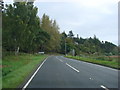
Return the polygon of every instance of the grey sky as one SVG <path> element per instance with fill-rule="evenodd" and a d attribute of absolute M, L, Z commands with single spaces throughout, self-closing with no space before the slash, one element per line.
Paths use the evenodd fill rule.
<path fill-rule="evenodd" d="M 101 40 L 105 41 L 105 40 L 115 43 L 113 44 L 118 44 L 118 0 L 82 0 L 69 2 L 68 1 L 62 2 L 42 2 L 38 2 L 38 0 L 35 3 L 35 4 L 39 9 L 38 14 L 41 18 L 44 12 L 45 13 L 50 16 L 51 19 L 55 19 L 57 22 L 60 28 L 60 32 L 64 31 L 67 33 L 71 30 L 73 31 L 75 35 L 78 34 L 80 35 L 78 36 L 84 37 L 82 38 L 93 37 L 94 35 L 94 34 Z"/>
<path fill-rule="evenodd" d="M 35 1 L 34 5 L 38 7 L 38 15 L 41 18 L 44 13 L 48 15 L 51 19 L 55 19 L 57 22 L 60 28 L 60 32 L 66 31 L 64 32 L 68 33 L 71 29 L 73 31 L 75 35 L 78 34 L 82 37 L 85 38 L 92 37 L 95 35 L 102 41 L 108 41 L 113 43 L 117 45 L 118 43 L 118 1 L 120 0 L 35 0 Z M 7 2 L 8 0 L 3 0 Z M 9 2 L 11 1 L 9 0 Z M 11 0 L 12 1 L 14 0 Z"/>

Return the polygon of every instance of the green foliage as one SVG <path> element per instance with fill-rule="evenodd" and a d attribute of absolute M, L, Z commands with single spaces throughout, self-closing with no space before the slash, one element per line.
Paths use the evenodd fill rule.
<path fill-rule="evenodd" d="M 22 1 L 24 2 L 14 2 L 12 6 L 12 4 L 6 5 L 6 9 L 5 7 L 2 14 L 3 18 L 3 28 L 2 32 L 3 38 L 2 42 L 4 51 L 8 51 L 18 53 L 18 52 L 35 53 L 40 51 L 49 52 L 47 53 L 51 52 L 65 54 L 65 46 L 66 48 L 66 53 L 70 53 L 74 48 L 75 52 L 75 55 L 79 55 L 82 53 L 89 54 L 93 54 L 98 55 L 103 54 L 108 56 L 111 55 L 117 55 L 118 53 L 118 47 L 115 45 L 107 41 L 103 42 L 102 40 L 102 42 L 94 35 L 93 39 L 92 37 L 83 39 L 81 36 L 80 39 L 78 33 L 76 38 L 72 30 L 67 34 L 65 32 L 61 33 L 59 31 L 59 27 L 56 21 L 57 20 L 53 20 L 47 15 L 45 13 L 41 19 L 37 16 L 38 10 L 38 8 L 33 5 L 33 2 L 28 2 Z"/>
<path fill-rule="evenodd" d="M 48 32 L 48 33 L 50 36 L 50 41 L 49 39 L 43 47 L 45 51 L 50 52 L 59 52 L 60 46 L 60 37 L 59 28 L 55 20 L 50 20 L 49 16 L 48 16 L 44 14 L 42 18 L 41 28 L 47 32 Z"/>
<path fill-rule="evenodd" d="M 69 31 L 68 37 L 73 38 L 74 36 L 73 32 L 71 31 L 73 30 Z"/>
<path fill-rule="evenodd" d="M 60 39 L 59 28 L 55 20 L 53 21 L 48 18 L 50 17 L 44 14 L 42 19 L 41 22 L 43 23 L 40 23 L 40 18 L 37 16 L 38 8 L 33 5 L 33 2 L 14 2 L 12 6 L 12 4 L 6 5 L 6 9 L 5 7 L 4 10 L 2 14 L 3 16 L 3 48 L 7 51 L 14 51 L 15 53 L 20 51 L 23 52 L 29 53 L 33 53 L 41 51 L 48 52 L 52 51 L 54 52 L 58 52 L 60 47 Z"/>
<path fill-rule="evenodd" d="M 73 32 L 71 31 L 69 31 L 68 36 L 64 31 L 61 35 L 61 52 L 64 52 L 65 48 L 65 38 L 66 40 L 66 45 L 67 43 L 66 47 L 68 55 L 74 48 L 75 52 L 75 55 L 80 55 L 82 53 L 92 55 L 90 54 L 97 55 L 108 55 L 106 56 L 114 55 L 118 55 L 118 47 L 112 43 L 111 43 L 107 41 L 106 40 L 104 44 L 103 40 L 102 43 L 94 34 L 94 37 L 93 38 L 89 37 L 91 38 L 87 38 L 83 39 L 82 37 L 79 38 L 78 34 L 77 37 L 73 37 Z M 64 36 L 67 35 L 66 37 Z"/>
<path fill-rule="evenodd" d="M 60 52 L 61 54 L 65 54 L 65 47 L 67 35 L 64 31 L 63 33 L 60 34 L 60 38 L 61 36 L 60 40 L 60 44 L 61 48 L 60 46 Z"/>

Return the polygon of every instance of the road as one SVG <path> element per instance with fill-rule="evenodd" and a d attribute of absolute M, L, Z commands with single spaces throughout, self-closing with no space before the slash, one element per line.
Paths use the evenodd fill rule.
<path fill-rule="evenodd" d="M 118 88 L 118 70 L 117 70 L 110 68 L 98 65 L 85 62 L 71 59 L 66 58 L 62 56 L 49 56 L 42 64 L 36 73 L 31 80 L 29 80 L 24 88 L 103 88 L 107 90 L 109 89 L 107 88 Z"/>

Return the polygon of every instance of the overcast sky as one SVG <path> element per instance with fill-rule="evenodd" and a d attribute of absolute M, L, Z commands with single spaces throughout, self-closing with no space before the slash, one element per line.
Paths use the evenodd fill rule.
<path fill-rule="evenodd" d="M 44 13 L 48 15 L 51 19 L 55 19 L 57 22 L 60 28 L 60 32 L 66 31 L 64 32 L 68 33 L 71 29 L 72 30 L 76 37 L 77 34 L 82 37 L 85 38 L 93 37 L 95 35 L 102 41 L 108 41 L 113 43 L 117 45 L 118 45 L 118 1 L 120 0 L 35 0 L 35 1 L 34 5 L 38 7 L 38 16 L 41 18 Z M 9 0 L 5 0 L 3 1 L 7 1 Z M 10 2 L 10 0 L 8 1 Z M 14 0 L 11 0 L 12 1 Z"/>
<path fill-rule="evenodd" d="M 78 34 L 80 34 L 78 35 L 84 38 L 91 37 L 92 37 L 95 35 L 102 41 L 108 41 L 112 42 L 117 45 L 118 43 L 118 0 L 78 0 L 70 1 L 64 0 L 66 1 L 57 1 L 59 2 L 52 0 L 52 2 L 47 2 L 47 0 L 43 2 L 39 2 L 39 0 L 36 0 L 35 2 L 35 6 L 37 6 L 39 10 L 38 13 L 38 14 L 40 17 L 41 18 L 44 13 L 48 15 L 51 19 L 55 19 L 57 22 L 60 28 L 60 32 L 66 31 L 64 32 L 68 33 L 71 29 L 73 31 L 75 35 Z"/>

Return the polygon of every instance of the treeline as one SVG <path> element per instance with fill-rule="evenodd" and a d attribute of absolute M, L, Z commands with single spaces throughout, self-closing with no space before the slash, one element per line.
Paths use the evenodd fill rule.
<path fill-rule="evenodd" d="M 80 38 L 78 34 L 77 37 L 74 37 L 74 35 L 72 31 L 68 31 L 70 32 L 67 34 L 64 32 L 60 35 L 62 35 L 62 40 L 63 40 L 61 44 L 61 53 L 64 52 L 65 54 L 64 47 L 65 49 L 65 44 L 63 43 L 66 43 L 66 53 L 68 54 L 72 54 L 73 52 L 72 53 L 73 48 L 75 51 L 75 55 L 86 54 L 91 55 L 89 54 L 102 55 L 118 55 L 118 47 L 114 44 L 107 41 L 104 42 L 103 40 L 102 42 L 95 36 L 95 34 L 93 38 L 89 37 L 91 38 L 85 38 L 85 39 L 81 37 Z"/>
<path fill-rule="evenodd" d="M 71 30 L 67 35 L 65 32 L 61 33 L 59 31 L 59 27 L 55 20 L 50 19 L 48 15 L 44 14 L 42 18 L 40 18 L 37 16 L 38 10 L 38 8 L 33 5 L 33 2 L 14 2 L 13 4 L 5 5 L 7 6 L 3 9 L 2 18 L 3 18 L 2 23 L 3 24 L 2 31 L 3 38 L 2 39 L 3 52 L 6 51 L 16 52 L 14 53 L 16 54 L 19 52 L 32 53 L 36 53 L 42 51 L 43 51 L 46 53 L 50 53 L 50 52 L 54 53 L 69 54 L 73 51 L 74 48 L 75 52 L 75 55 L 80 55 L 81 53 L 94 54 L 100 54 L 113 55 L 117 54 L 117 46 L 111 43 L 106 41 L 104 43 L 103 41 L 101 42 L 96 36 L 84 39 L 81 36 L 79 39 L 79 36 L 75 37 L 74 36 L 73 32 Z"/>
<path fill-rule="evenodd" d="M 3 33 L 2 31 L 3 37 L 3 49 L 6 51 L 15 51 L 17 55 L 18 51 L 28 53 L 33 53 L 41 51 L 50 52 L 56 52 L 58 51 L 60 46 L 59 47 L 60 42 L 59 28 L 55 20 L 51 20 L 48 16 L 44 14 L 41 20 L 37 15 L 38 11 L 38 8 L 33 5 L 33 2 L 14 2 L 12 6 L 12 4 L 6 5 L 6 6 L 3 11 L 3 17 L 2 15 L 3 21 Z"/>

